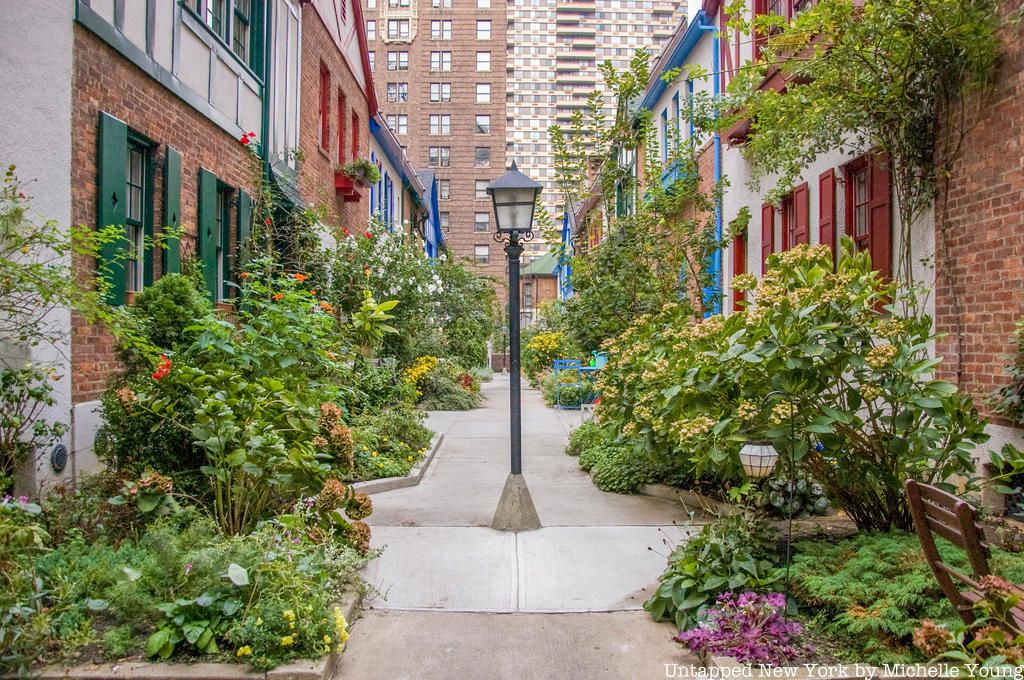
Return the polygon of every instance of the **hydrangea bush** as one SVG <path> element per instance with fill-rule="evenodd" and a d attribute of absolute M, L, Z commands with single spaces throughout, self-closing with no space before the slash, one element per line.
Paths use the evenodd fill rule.
<path fill-rule="evenodd" d="M 729 317 L 713 316 L 693 325 L 686 322 L 687 308 L 668 303 L 658 315 L 643 317 L 620 337 L 607 344 L 611 358 L 600 379 L 602 402 L 597 415 L 626 434 L 646 437 L 654 449 L 683 468 L 690 467 L 727 476 L 742 476 L 737 451 L 749 439 L 770 439 L 788 461 L 807 471 L 862 529 L 910 528 L 911 521 L 901 482 L 910 477 L 932 483 L 973 472 L 972 450 L 987 438 L 970 398 L 932 375 L 941 360 L 928 354 L 934 337 L 929 316 L 899 316 L 899 288 L 872 269 L 867 253 L 854 253 L 847 238 L 836 270 L 829 248 L 802 246 L 769 257 L 769 270 L 754 290 L 755 304 Z M 737 277 L 739 288 L 751 288 L 753 276 Z"/>

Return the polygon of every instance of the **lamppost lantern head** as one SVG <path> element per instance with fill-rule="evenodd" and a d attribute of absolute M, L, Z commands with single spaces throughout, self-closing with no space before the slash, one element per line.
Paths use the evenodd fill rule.
<path fill-rule="evenodd" d="M 745 474 L 752 479 L 761 479 L 770 475 L 774 469 L 779 457 L 778 452 L 769 441 L 747 441 L 741 449 L 739 455 Z"/>
<path fill-rule="evenodd" d="M 502 176 L 488 186 L 486 190 L 492 199 L 496 222 L 496 230 L 498 234 L 507 234 L 514 233 L 525 234 L 531 232 L 536 199 L 542 188 L 541 184 L 533 180 L 518 170 L 514 160 L 511 168 Z"/>

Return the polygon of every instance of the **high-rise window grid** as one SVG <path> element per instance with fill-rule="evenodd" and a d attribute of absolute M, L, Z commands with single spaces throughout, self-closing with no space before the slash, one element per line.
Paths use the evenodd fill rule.
<path fill-rule="evenodd" d="M 429 134 L 434 135 L 447 135 L 451 134 L 451 114 L 431 114 L 429 117 Z"/>

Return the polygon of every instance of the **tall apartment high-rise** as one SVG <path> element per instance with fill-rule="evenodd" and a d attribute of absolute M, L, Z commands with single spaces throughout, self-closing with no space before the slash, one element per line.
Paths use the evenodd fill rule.
<path fill-rule="evenodd" d="M 586 109 L 589 95 L 596 90 L 605 93 L 605 116 L 610 119 L 614 114 L 614 102 L 605 88 L 598 65 L 609 59 L 617 69 L 625 69 L 638 49 L 645 48 L 657 55 L 678 24 L 687 14 L 687 0 L 557 0 L 508 0 L 508 153 L 524 172 L 544 184 L 543 201 L 553 216 L 561 213 L 562 199 L 555 182 L 553 152 L 547 129 L 556 123 L 568 129 L 573 111 Z"/>
<path fill-rule="evenodd" d="M 505 259 L 500 246 L 493 241 L 494 217 L 485 187 L 506 170 L 506 54 L 507 0 L 363 0 L 369 49 L 380 106 L 388 123 L 397 134 L 414 166 L 434 169 L 438 181 L 440 213 L 450 250 L 476 259 L 484 272 L 504 279 Z"/>

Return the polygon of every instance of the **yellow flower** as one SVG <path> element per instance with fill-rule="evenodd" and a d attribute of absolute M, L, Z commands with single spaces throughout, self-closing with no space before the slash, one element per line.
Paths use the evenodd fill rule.
<path fill-rule="evenodd" d="M 294 621 L 295 619 L 295 615 L 293 611 L 291 610 L 283 610 L 282 614 L 286 620 L 290 621 Z"/>
<path fill-rule="evenodd" d="M 326 645 L 330 645 L 332 642 L 332 638 L 328 635 L 324 635 L 322 639 L 323 639 L 323 641 Z"/>
<path fill-rule="evenodd" d="M 289 629 L 294 630 L 295 628 L 295 622 L 289 622 Z"/>
<path fill-rule="evenodd" d="M 408 456 L 407 460 L 409 461 L 407 462 L 412 462 L 413 460 L 413 456 Z"/>
<path fill-rule="evenodd" d="M 388 441 L 388 437 L 384 436 L 386 437 L 383 437 L 383 441 L 386 442 Z"/>
<path fill-rule="evenodd" d="M 288 635 L 281 637 L 280 642 L 281 645 L 287 647 L 294 645 L 294 639 L 292 635 Z"/>
<path fill-rule="evenodd" d="M 378 452 L 377 451 L 373 451 L 371 454 L 371 457 L 376 457 L 378 456 Z"/>
<path fill-rule="evenodd" d="M 379 464 L 379 468 L 382 469 L 384 468 L 384 466 L 381 462 L 381 464 Z"/>
<path fill-rule="evenodd" d="M 256 623 L 257 626 L 261 626 L 264 623 L 262 618 L 260 617 L 258 617 L 255 623 Z"/>
<path fill-rule="evenodd" d="M 252 655 L 252 651 L 250 646 L 246 645 L 247 646 L 240 647 L 236 652 L 236 657 L 246 657 Z"/>

